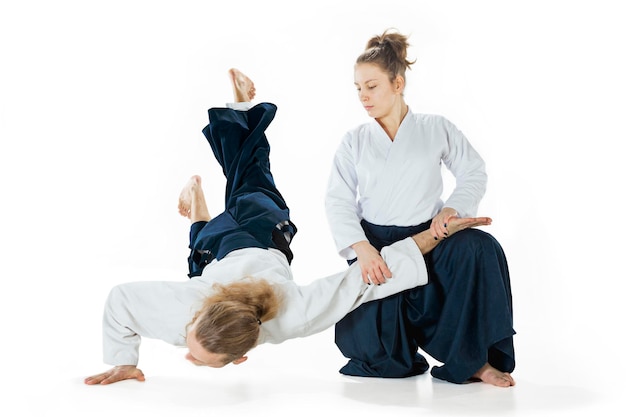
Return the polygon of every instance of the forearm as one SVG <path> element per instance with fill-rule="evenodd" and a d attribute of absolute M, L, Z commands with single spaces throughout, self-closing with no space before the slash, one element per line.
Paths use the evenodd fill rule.
<path fill-rule="evenodd" d="M 451 217 L 448 221 L 444 228 L 443 238 L 438 239 L 431 234 L 430 230 L 427 230 L 413 236 L 412 237 L 423 255 L 433 250 L 443 239 L 448 238 L 459 231 L 469 228 L 480 226 L 486 226 L 491 224 L 492 220 L 488 217 L 463 218 L 455 217 Z"/>
<path fill-rule="evenodd" d="M 103 362 L 113 366 L 130 365 L 138 365 L 139 355 L 140 336 L 136 334 L 124 334 L 118 329 L 112 327 L 105 324 L 103 331 Z"/>
<path fill-rule="evenodd" d="M 124 285 L 119 285 L 112 288 L 104 308 L 102 333 L 103 339 L 103 358 L 105 363 L 115 366 L 122 365 L 138 365 L 139 347 L 142 338 L 131 328 L 137 327 L 133 324 L 132 314 L 127 307 L 127 294 L 124 290 L 129 284 Z"/>
<path fill-rule="evenodd" d="M 435 240 L 428 229 L 413 236 L 412 237 L 417 245 L 422 255 L 424 255 L 433 250 L 442 240 Z"/>

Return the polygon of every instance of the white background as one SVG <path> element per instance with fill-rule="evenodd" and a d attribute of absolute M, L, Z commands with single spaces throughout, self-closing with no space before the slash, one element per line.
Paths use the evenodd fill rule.
<path fill-rule="evenodd" d="M 310 1 L 77 1 L 3 1 L 0 6 L 0 239 L 1 401 L 2 415 L 214 415 L 286 415 L 343 411 L 363 415 L 449 415 L 587 415 L 591 412 L 615 413 L 622 407 L 620 387 L 625 368 L 623 358 L 624 270 L 622 210 L 625 90 L 624 15 L 617 1 Z M 293 243 L 295 279 L 303 284 L 346 267 L 336 254 L 323 211 L 324 188 L 332 155 L 345 130 L 368 119 L 358 102 L 352 80 L 352 65 L 368 38 L 392 26 L 410 35 L 410 57 L 418 60 L 409 73 L 405 96 L 413 111 L 442 114 L 458 125 L 487 162 L 490 185 L 478 213 L 494 218 L 488 229 L 503 245 L 509 261 L 514 298 L 518 386 L 503 390 L 478 384 L 457 386 L 432 380 L 429 375 L 402 380 L 350 379 L 336 372 L 345 361 L 334 345 L 332 329 L 312 337 L 254 349 L 247 363 L 218 370 L 194 368 L 183 360 L 184 350 L 145 340 L 140 366 L 148 377 L 145 384 L 130 381 L 107 387 L 86 387 L 82 378 L 108 368 L 101 361 L 100 323 L 103 303 L 110 286 L 133 279 L 185 280 L 188 222 L 176 213 L 178 192 L 191 174 L 201 174 L 213 214 L 223 207 L 223 177 L 200 131 L 207 122 L 206 109 L 232 100 L 227 70 L 235 66 L 254 78 L 259 100 L 277 103 L 278 115 L 267 133 L 272 145 L 272 170 L 300 232 Z"/>

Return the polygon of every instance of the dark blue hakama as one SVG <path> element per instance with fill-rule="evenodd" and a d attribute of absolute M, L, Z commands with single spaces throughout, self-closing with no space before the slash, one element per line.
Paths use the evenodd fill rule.
<path fill-rule="evenodd" d="M 507 262 L 501 246 L 489 233 L 476 229 L 467 229 L 447 238 L 425 257 L 430 283 L 380 300 L 366 303 L 349 314 L 335 326 L 335 341 L 344 356 L 351 360 L 339 371 L 345 375 L 398 378 L 421 374 L 429 368 L 425 358 L 416 351 L 420 348 L 443 364 L 430 370 L 434 377 L 456 383 L 465 382 L 487 362 L 501 371 L 512 372 L 515 366 L 513 336 L 512 300 Z M 363 221 L 362 225 L 370 242 L 377 249 L 427 229 L 430 222 L 412 227 L 378 226 Z"/>
<path fill-rule="evenodd" d="M 277 107 L 270 103 L 261 103 L 246 111 L 224 108 L 212 108 L 208 111 L 209 123 L 203 130 L 215 157 L 220 164 L 227 180 L 225 194 L 225 211 L 208 221 L 199 221 L 191 225 L 190 236 L 189 277 L 196 276 L 201 274 L 204 267 L 214 259 L 220 260 L 233 250 L 252 247 L 265 248 L 275 248 L 281 250 L 291 263 L 293 255 L 289 247 L 290 240 L 296 232 L 296 227 L 289 220 L 289 209 L 277 188 L 270 170 L 269 152 L 270 146 L 265 135 L 265 131 L 275 116 Z"/>

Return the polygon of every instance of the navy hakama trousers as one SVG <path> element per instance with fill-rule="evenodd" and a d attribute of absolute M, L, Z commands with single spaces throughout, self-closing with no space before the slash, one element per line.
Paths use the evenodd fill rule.
<path fill-rule="evenodd" d="M 270 147 L 264 132 L 275 116 L 277 107 L 270 103 L 261 103 L 245 111 L 226 108 L 212 108 L 208 110 L 209 123 L 202 131 L 210 145 L 215 157 L 220 164 L 227 180 L 225 194 L 225 211 L 209 221 L 200 221 L 191 225 L 190 236 L 189 277 L 201 275 L 203 268 L 214 259 L 221 259 L 233 250 L 251 247 L 280 249 L 286 256 L 290 263 L 293 257 L 289 244 L 297 229 L 289 219 L 289 209 L 277 188 L 270 170 L 269 152 Z"/>
<path fill-rule="evenodd" d="M 429 283 L 377 301 L 368 302 L 350 313 L 335 326 L 335 342 L 344 356 L 351 360 L 339 371 L 345 375 L 398 378 L 421 374 L 429 368 L 426 360 L 416 351 L 419 347 L 443 364 L 432 368 L 431 373 L 434 377 L 456 383 L 465 382 L 487 362 L 501 371 L 512 372 L 515 366 L 513 336 L 512 300 L 507 262 L 501 246 L 489 233 L 476 229 L 466 229 L 447 238 L 425 257 L 429 276 Z M 370 242 L 377 249 L 427 229 L 431 222 L 412 227 L 378 226 L 363 221 L 362 225 Z"/>

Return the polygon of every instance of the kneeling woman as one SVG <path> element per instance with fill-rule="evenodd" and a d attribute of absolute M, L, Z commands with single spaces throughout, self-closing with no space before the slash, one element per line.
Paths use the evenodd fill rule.
<path fill-rule="evenodd" d="M 428 257 L 429 285 L 383 300 L 362 306 L 336 325 L 336 344 L 350 361 L 340 372 L 351 375 L 387 377 L 403 377 L 424 373 L 429 367 L 427 360 L 416 350 L 422 349 L 444 365 L 432 368 L 432 376 L 456 383 L 477 379 L 498 386 L 511 386 L 515 383 L 510 374 L 514 368 L 512 302 L 508 268 L 503 250 L 493 236 L 474 228 L 452 237 L 449 228 L 454 218 L 474 216 L 486 188 L 487 177 L 483 160 L 460 130 L 442 116 L 414 113 L 404 101 L 405 73 L 412 63 L 407 60 L 407 36 L 389 31 L 369 40 L 354 67 L 354 80 L 361 103 L 372 120 L 354 128 L 345 135 L 336 152 L 328 187 L 326 203 L 328 219 L 339 253 L 349 260 L 358 259 L 364 280 L 377 281 L 390 272 L 378 252 L 385 246 L 427 229 L 434 241 L 446 240 Z M 442 165 L 456 177 L 456 187 L 444 202 L 441 198 L 443 189 Z"/>

